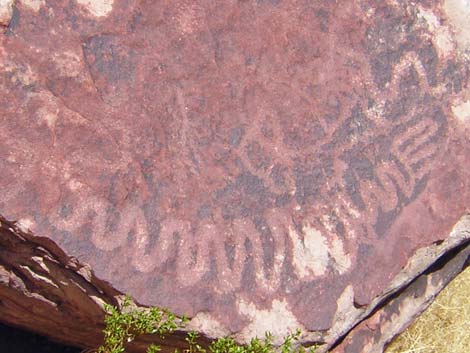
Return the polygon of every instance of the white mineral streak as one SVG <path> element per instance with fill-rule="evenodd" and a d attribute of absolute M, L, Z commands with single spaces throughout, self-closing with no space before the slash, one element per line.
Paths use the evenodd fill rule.
<path fill-rule="evenodd" d="M 57 102 L 57 98 L 51 94 L 47 92 L 41 92 L 30 95 L 30 99 L 36 99 L 41 101 L 41 105 L 36 112 L 38 119 L 42 124 L 45 123 L 49 129 L 53 130 L 59 117 L 59 108 Z"/>
<path fill-rule="evenodd" d="M 13 12 L 13 10 L 14 0 L 0 0 L 0 25 L 7 26 L 8 26 L 9 23 L 11 19 Z"/>
<path fill-rule="evenodd" d="M 19 267 L 23 269 L 26 272 L 33 278 L 37 281 L 41 281 L 47 284 L 56 288 L 58 288 L 60 287 L 56 284 L 49 278 L 45 276 L 43 276 L 35 272 L 28 266 L 24 265 L 20 265 Z"/>
<path fill-rule="evenodd" d="M 450 236 L 452 238 L 454 238 L 459 237 L 457 238 L 463 237 L 466 239 L 470 239 L 470 215 L 466 214 L 468 215 L 464 215 L 452 229 Z"/>
<path fill-rule="evenodd" d="M 466 124 L 470 124 L 470 100 L 465 101 L 465 102 L 452 106 L 452 111 L 453 113 L 461 123 Z"/>
<path fill-rule="evenodd" d="M 324 215 L 322 218 L 322 223 L 326 229 L 329 233 L 331 238 L 330 243 L 330 255 L 333 262 L 333 266 L 339 274 L 344 274 L 351 267 L 352 261 L 350 256 L 344 249 L 344 244 L 342 240 L 336 235 L 335 228 L 330 216 Z"/>
<path fill-rule="evenodd" d="M 34 225 L 34 221 L 28 218 L 22 218 L 24 219 L 19 219 L 15 224 L 22 232 L 27 233 L 33 230 Z"/>
<path fill-rule="evenodd" d="M 41 8 L 41 7 L 45 6 L 45 0 L 20 0 L 21 4 L 22 4 L 26 7 L 35 12 L 38 12 Z"/>
<path fill-rule="evenodd" d="M 49 274 L 50 272 L 49 268 L 47 266 L 44 262 L 43 257 L 39 256 L 33 256 L 31 259 L 40 266 L 42 270 Z"/>
<path fill-rule="evenodd" d="M 347 313 L 349 312 L 351 308 L 354 308 L 354 290 L 352 285 L 350 283 L 343 291 L 340 296 L 337 300 L 337 310 L 335 316 L 335 320 L 333 321 L 343 320 L 347 319 L 348 315 Z"/>
<path fill-rule="evenodd" d="M 104 308 L 107 303 L 102 299 L 95 295 L 91 295 L 89 296 L 100 308 Z"/>
<path fill-rule="evenodd" d="M 282 337 L 286 335 L 286 333 L 292 333 L 299 329 L 305 332 L 305 328 L 299 323 L 293 313 L 291 312 L 285 299 L 281 300 L 273 300 L 271 308 L 265 309 L 258 309 L 254 303 L 245 301 L 241 299 L 237 302 L 239 313 L 246 316 L 250 320 L 250 324 L 245 327 L 237 336 L 241 340 L 247 340 L 252 337 L 264 337 L 267 331 L 273 334 L 275 344 L 282 344 Z"/>
<path fill-rule="evenodd" d="M 331 241 L 330 254 L 332 258 L 333 262 L 333 266 L 339 274 L 343 274 L 347 272 L 350 268 L 352 264 L 351 257 L 345 252 L 344 247 L 343 241 L 339 237 L 335 235 Z"/>
<path fill-rule="evenodd" d="M 91 283 L 93 275 L 92 274 L 91 267 L 87 264 L 78 269 L 77 272 L 79 274 L 87 281 Z"/>
<path fill-rule="evenodd" d="M 354 290 L 352 285 L 348 285 L 343 291 L 337 300 L 337 309 L 334 316 L 333 323 L 334 323 L 332 327 L 329 331 L 329 336 L 334 337 L 343 332 L 345 328 L 349 327 L 353 324 L 356 319 L 358 314 L 362 310 L 355 308 L 354 303 Z"/>
<path fill-rule="evenodd" d="M 470 0 L 446 0 L 444 4 L 444 9 L 449 21 L 451 28 L 454 33 L 458 46 L 467 56 L 470 56 Z"/>
<path fill-rule="evenodd" d="M 425 21 L 432 35 L 432 40 L 437 49 L 439 54 L 446 55 L 450 54 L 453 51 L 454 47 L 451 34 L 448 27 L 441 25 L 440 19 L 431 11 L 419 6 L 418 9 L 418 17 Z"/>
<path fill-rule="evenodd" d="M 51 58 L 59 72 L 61 76 L 68 77 L 79 77 L 85 70 L 84 64 L 80 53 L 70 50 L 69 51 L 65 51 L 53 54 Z"/>
<path fill-rule="evenodd" d="M 5 72 L 10 74 L 10 82 L 14 84 L 20 84 L 26 86 L 36 83 L 39 79 L 38 75 L 32 69 L 29 65 L 25 64 L 20 66 L 15 63 L 10 61 L 2 55 L 0 57 L 1 58 L 0 63 L 0 69 L 5 71 Z M 2 54 L 1 49 L 0 50 L 0 54 Z"/>
<path fill-rule="evenodd" d="M 210 337 L 227 337 L 230 333 L 222 324 L 208 313 L 206 312 L 200 312 L 196 314 L 186 326 L 187 329 L 192 330 L 199 332 L 203 332 Z"/>
<path fill-rule="evenodd" d="M 83 5 L 91 14 L 97 17 L 102 17 L 107 15 L 112 11 L 113 7 L 114 0 L 76 0 L 79 4 Z"/>
<path fill-rule="evenodd" d="M 326 272 L 329 260 L 329 249 L 326 238 L 322 236 L 321 232 L 307 225 L 306 224 L 303 228 L 304 237 L 302 238 L 293 227 L 289 227 L 289 235 L 291 239 L 293 247 L 293 264 L 299 277 L 303 279 L 307 277 L 324 275 Z"/>
<path fill-rule="evenodd" d="M 55 126 L 58 119 L 58 115 L 54 112 L 49 111 L 46 109 L 42 107 L 38 110 L 38 114 L 43 120 L 50 129 L 54 129 Z"/>

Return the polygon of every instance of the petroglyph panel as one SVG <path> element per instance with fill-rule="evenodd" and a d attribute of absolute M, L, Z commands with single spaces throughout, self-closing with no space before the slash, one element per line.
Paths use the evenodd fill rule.
<path fill-rule="evenodd" d="M 181 314 L 211 317 L 210 332 L 260 333 L 256 313 L 269 317 L 288 316 L 288 327 L 275 328 L 280 335 L 283 329 L 327 330 L 333 325 L 340 301 L 362 307 L 382 292 L 416 249 L 442 239 L 461 215 L 468 211 L 470 193 L 468 181 L 469 143 L 462 126 L 467 126 L 468 62 L 456 53 L 452 29 L 443 25 L 446 14 L 438 5 L 422 0 L 415 8 L 404 1 L 350 1 L 162 1 L 158 2 L 76 1 L 65 7 L 53 2 L 22 2 L 1 41 L 0 213 L 38 234 L 52 238 L 69 253 L 90 264 L 97 274 L 146 304 L 165 306 Z"/>

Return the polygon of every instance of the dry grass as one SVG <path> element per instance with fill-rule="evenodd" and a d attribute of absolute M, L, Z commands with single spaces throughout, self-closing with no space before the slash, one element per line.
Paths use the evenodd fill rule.
<path fill-rule="evenodd" d="M 470 352 L 470 266 L 453 280 L 439 295 L 427 310 L 417 319 L 415 323 L 393 341 L 386 351 L 386 353 L 463 353 Z"/>

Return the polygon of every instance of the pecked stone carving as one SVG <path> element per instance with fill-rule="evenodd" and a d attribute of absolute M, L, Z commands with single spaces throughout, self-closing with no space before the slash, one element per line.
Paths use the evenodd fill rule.
<path fill-rule="evenodd" d="M 113 1 L 30 2 L 17 1 L 1 39 L 0 61 L 2 100 L 0 134 L 0 214 L 36 235 L 49 238 L 68 254 L 91 266 L 97 276 L 146 305 L 156 305 L 212 323 L 203 332 L 228 332 L 243 341 L 261 330 L 255 319 L 263 314 L 273 322 L 280 316 L 291 318 L 265 327 L 279 334 L 301 327 L 311 339 L 333 343 L 341 307 L 369 309 L 418 250 L 446 239 L 459 219 L 468 213 L 470 195 L 468 121 L 468 49 L 457 8 L 469 11 L 460 1 L 418 1 L 415 7 L 404 1 L 351 1 L 335 2 L 229 1 L 222 4 L 204 1 L 123 2 Z"/>

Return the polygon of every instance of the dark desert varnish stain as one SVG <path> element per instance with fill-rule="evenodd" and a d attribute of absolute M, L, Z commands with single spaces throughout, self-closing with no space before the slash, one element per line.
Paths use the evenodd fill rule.
<path fill-rule="evenodd" d="M 194 1 L 128 2 L 114 1 L 112 11 L 98 18 L 75 2 L 50 4 L 36 13 L 19 3 L 17 19 L 2 39 L 2 121 L 0 129 L 0 213 L 15 220 L 19 218 L 39 235 L 49 236 L 81 261 L 90 263 L 98 274 L 146 304 L 166 306 L 178 312 L 193 315 L 204 311 L 232 331 L 242 330 L 249 322 L 243 308 L 269 309 L 273 301 L 282 302 L 301 325 L 310 330 L 330 328 L 340 294 L 351 284 L 357 305 L 365 305 L 387 285 L 414 250 L 443 237 L 468 206 L 469 192 L 462 184 L 470 176 L 458 166 L 468 153 L 468 141 L 461 136 L 450 112 L 450 99 L 465 87 L 469 72 L 456 58 L 439 53 L 413 9 L 400 0 L 393 6 L 381 1 L 230 1 L 224 2 Z M 433 201 L 444 197 L 443 181 L 456 185 L 451 211 Z M 403 226 L 427 221 L 426 231 Z"/>

